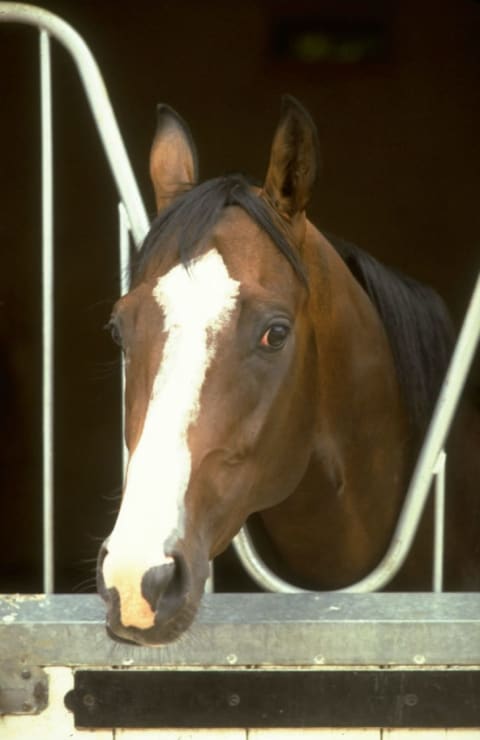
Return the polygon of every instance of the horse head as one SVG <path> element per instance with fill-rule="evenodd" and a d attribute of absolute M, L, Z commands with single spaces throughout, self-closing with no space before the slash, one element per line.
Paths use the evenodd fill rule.
<path fill-rule="evenodd" d="M 256 188 L 236 174 L 197 185 L 197 159 L 191 135 L 183 120 L 167 106 L 159 106 L 157 127 L 149 165 L 159 212 L 142 248 L 130 291 L 115 304 L 110 326 L 126 357 L 126 442 L 129 454 L 122 501 L 114 529 L 101 548 L 98 566 L 98 589 L 107 603 L 109 631 L 115 636 L 142 644 L 163 644 L 176 638 L 189 626 L 197 610 L 212 559 L 225 549 L 251 513 L 272 507 L 290 494 L 304 475 L 311 452 L 315 387 L 312 369 L 314 346 L 308 314 L 309 293 L 302 252 L 307 226 L 305 210 L 316 175 L 317 159 L 316 131 L 309 116 L 295 100 L 286 97 L 273 142 L 264 187 Z"/>

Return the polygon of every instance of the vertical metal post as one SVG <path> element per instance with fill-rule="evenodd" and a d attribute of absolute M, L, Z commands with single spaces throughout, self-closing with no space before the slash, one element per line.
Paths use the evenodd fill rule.
<path fill-rule="evenodd" d="M 119 258 L 120 274 L 119 283 L 120 295 L 124 295 L 128 292 L 130 283 L 130 272 L 131 268 L 130 251 L 130 237 L 131 229 L 127 211 L 122 201 L 118 204 L 119 220 Z"/>
<path fill-rule="evenodd" d="M 130 254 L 130 234 L 131 230 L 127 212 L 123 202 L 120 202 L 118 206 L 119 220 L 119 267 L 120 271 L 119 282 L 120 295 L 124 295 L 128 292 L 130 280 L 131 263 Z M 122 355 L 121 380 L 121 388 L 122 428 L 122 461 L 123 477 L 125 477 L 128 455 L 125 440 L 125 366 L 124 357 Z"/>
<path fill-rule="evenodd" d="M 53 334 L 54 318 L 53 216 L 53 184 L 52 107 L 50 43 L 49 34 L 42 29 L 40 33 L 40 82 L 41 104 L 41 149 L 42 215 L 42 396 L 43 482 L 43 588 L 45 593 L 52 593 L 54 588 L 54 338 Z"/>
<path fill-rule="evenodd" d="M 205 583 L 204 592 L 207 593 L 214 593 L 215 589 L 214 576 L 214 561 L 209 561 L 209 574 Z"/>
<path fill-rule="evenodd" d="M 434 518 L 433 563 L 433 591 L 437 593 L 442 592 L 443 588 L 444 550 L 444 541 L 445 499 L 445 473 L 447 456 L 443 449 L 439 455 L 433 471 L 435 483 L 434 490 Z"/>

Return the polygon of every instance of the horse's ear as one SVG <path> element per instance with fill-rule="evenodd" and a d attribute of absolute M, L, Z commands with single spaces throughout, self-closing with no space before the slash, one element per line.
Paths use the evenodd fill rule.
<path fill-rule="evenodd" d="M 180 116 L 171 107 L 161 103 L 157 107 L 157 117 L 156 130 L 150 153 L 150 175 L 154 189 L 158 213 L 166 207 L 180 194 L 194 185 L 197 181 L 198 176 L 197 155 L 190 129 Z"/>
<path fill-rule="evenodd" d="M 319 148 L 316 128 L 310 116 L 295 98 L 285 95 L 282 99 L 281 118 L 275 133 L 272 145 L 269 164 L 264 186 L 264 190 L 268 198 L 277 211 L 285 218 L 292 221 L 295 215 L 304 213 L 316 179 L 319 162 Z"/>

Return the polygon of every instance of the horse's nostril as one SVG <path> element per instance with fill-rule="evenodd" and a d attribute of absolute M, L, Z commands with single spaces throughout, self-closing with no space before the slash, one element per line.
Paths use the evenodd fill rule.
<path fill-rule="evenodd" d="M 141 587 L 142 594 L 158 617 L 170 612 L 179 606 L 186 594 L 188 582 L 187 572 L 184 559 L 181 555 L 174 554 L 170 561 L 161 565 L 152 567 L 146 571 L 142 578 Z"/>
<path fill-rule="evenodd" d="M 171 562 L 149 568 L 142 577 L 141 587 L 142 595 L 149 603 L 152 609 L 155 613 L 158 602 L 163 596 L 167 590 L 174 576 L 175 570 L 175 563 L 172 558 Z"/>

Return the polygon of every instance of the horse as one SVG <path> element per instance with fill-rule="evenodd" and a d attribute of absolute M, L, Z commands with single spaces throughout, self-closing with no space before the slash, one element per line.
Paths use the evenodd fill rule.
<path fill-rule="evenodd" d="M 310 115 L 297 100 L 286 95 L 273 139 L 265 181 L 260 185 L 236 173 L 198 183 L 198 158 L 191 132 L 182 118 L 166 104 L 158 107 L 156 131 L 150 154 L 150 170 L 158 213 L 140 251 L 129 291 L 114 306 L 109 326 L 125 357 L 125 437 L 129 455 L 122 498 L 114 528 L 100 549 L 97 568 L 98 590 L 107 605 L 107 629 L 112 638 L 144 645 L 162 645 L 177 639 L 192 623 L 201 600 L 211 561 L 224 551 L 245 522 L 253 518 L 278 572 L 304 587 L 319 590 L 337 589 L 363 577 L 379 562 L 390 541 L 412 469 L 451 352 L 453 337 L 448 312 L 434 291 L 390 270 L 354 245 L 324 235 L 307 219 L 306 210 L 318 173 L 318 135 Z M 422 537 L 404 570 L 413 588 L 425 586 L 426 537 Z M 455 550 L 467 539 L 466 529 L 450 543 Z M 458 519 L 463 503 L 449 517 Z"/>

